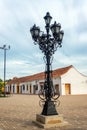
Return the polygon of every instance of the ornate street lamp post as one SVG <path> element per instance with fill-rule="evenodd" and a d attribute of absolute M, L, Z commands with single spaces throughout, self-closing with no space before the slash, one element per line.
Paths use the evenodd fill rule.
<path fill-rule="evenodd" d="M 49 12 L 47 12 L 46 16 L 44 18 L 46 24 L 45 29 L 46 29 L 46 33 L 42 32 L 39 27 L 38 28 L 35 24 L 30 30 L 31 34 L 35 44 L 38 44 L 40 49 L 44 54 L 44 56 L 46 64 L 45 77 L 44 86 L 43 91 L 42 89 L 39 93 L 39 96 L 41 99 L 43 103 L 44 101 L 42 113 L 40 114 L 48 116 L 49 115 L 58 115 L 57 110 L 56 112 L 55 104 L 60 95 L 59 93 L 55 93 L 55 90 L 53 86 L 52 75 L 52 66 L 51 68 L 52 62 L 52 55 L 54 54 L 58 47 L 62 47 L 62 45 L 61 45 L 64 33 L 61 29 L 61 24 L 59 23 L 54 22 L 54 24 L 50 25 L 52 17 L 51 17 Z"/>
<path fill-rule="evenodd" d="M 6 96 L 5 86 L 6 74 L 6 50 L 9 50 L 10 48 L 10 46 L 6 47 L 6 45 L 3 45 L 3 47 L 0 47 L 0 49 L 3 49 L 4 51 L 4 96 Z"/>

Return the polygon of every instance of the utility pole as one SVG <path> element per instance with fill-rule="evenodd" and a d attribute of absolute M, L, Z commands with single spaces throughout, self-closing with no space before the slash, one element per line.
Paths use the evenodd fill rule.
<path fill-rule="evenodd" d="M 8 47 L 5 45 L 2 46 L 4 47 L 0 47 L 0 49 L 3 49 L 4 51 L 4 96 L 6 96 L 5 84 L 6 76 L 6 50 L 9 50 L 10 48 L 10 44 Z"/>

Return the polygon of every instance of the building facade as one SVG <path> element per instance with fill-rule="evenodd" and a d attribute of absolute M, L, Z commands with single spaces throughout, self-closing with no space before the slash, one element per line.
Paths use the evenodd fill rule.
<path fill-rule="evenodd" d="M 59 90 L 60 94 L 60 95 L 64 95 L 73 94 L 71 95 L 78 94 L 87 94 L 87 76 L 84 75 L 77 71 L 74 67 L 74 66 L 71 65 L 63 68 L 61 68 L 57 69 L 53 71 L 53 83 L 55 91 L 58 92 Z M 6 87 L 6 91 L 8 91 L 15 94 L 38 94 L 41 89 L 43 89 L 44 84 L 44 80 L 45 76 L 43 72 L 41 73 L 39 73 L 34 75 L 18 78 L 16 77 L 12 79 L 14 80 L 11 80 L 11 81 L 7 83 Z"/>

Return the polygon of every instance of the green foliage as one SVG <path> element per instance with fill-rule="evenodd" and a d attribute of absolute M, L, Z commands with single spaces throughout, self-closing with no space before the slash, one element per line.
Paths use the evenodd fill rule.
<path fill-rule="evenodd" d="M 3 88 L 4 88 L 4 84 L 2 80 L 0 78 L 0 96 L 1 96 Z"/>
<path fill-rule="evenodd" d="M 2 82 L 2 79 L 0 79 L 0 82 Z"/>

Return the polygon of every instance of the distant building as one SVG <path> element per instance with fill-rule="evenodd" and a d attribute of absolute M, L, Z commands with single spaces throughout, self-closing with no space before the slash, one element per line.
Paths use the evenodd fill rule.
<path fill-rule="evenodd" d="M 62 95 L 75 94 L 87 94 L 87 76 L 84 75 L 80 73 L 71 65 L 70 66 L 62 68 L 57 69 L 53 71 L 53 83 L 55 90 L 56 91 L 60 91 L 61 96 Z M 10 91 L 11 93 L 18 94 L 38 94 L 39 90 L 43 88 L 44 82 L 44 76 L 45 78 L 44 72 L 43 72 L 29 76 L 18 78 L 13 78 L 13 80 L 9 81 L 6 86 L 6 91 Z"/>

